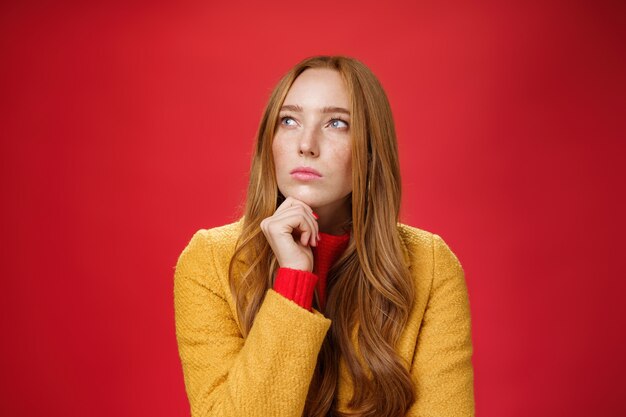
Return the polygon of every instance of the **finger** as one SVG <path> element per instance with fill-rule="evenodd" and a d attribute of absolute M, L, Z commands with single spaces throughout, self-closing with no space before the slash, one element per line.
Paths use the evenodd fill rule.
<path fill-rule="evenodd" d="M 279 208 L 283 211 L 285 211 L 293 207 L 301 206 L 304 207 L 306 214 L 308 214 L 315 229 L 315 233 L 313 233 L 312 238 L 312 245 L 317 246 L 319 235 L 319 225 L 317 221 L 317 217 L 315 216 L 313 211 L 311 207 L 305 203 L 292 197 L 287 197 L 286 203 L 288 199 L 291 205 L 287 207 L 283 208 Z"/>
<path fill-rule="evenodd" d="M 300 241 L 303 246 L 307 246 L 311 236 L 311 232 L 305 231 L 307 232 L 302 233 L 300 237 Z"/>
<path fill-rule="evenodd" d="M 277 214 L 282 212 L 291 207 L 295 205 L 296 200 L 291 197 L 287 197 L 276 209 L 274 214 Z"/>
<path fill-rule="evenodd" d="M 294 207 L 294 208 L 284 213 L 280 216 L 285 222 L 286 227 L 293 231 L 296 230 L 300 232 L 300 240 L 304 246 L 317 244 L 313 242 L 315 234 L 315 227 L 311 219 L 303 211 L 302 207 Z"/>
<path fill-rule="evenodd" d="M 308 244 L 312 246 L 317 246 L 318 229 L 319 227 L 313 215 L 309 213 L 306 209 L 299 205 L 295 205 L 287 209 L 276 217 L 280 217 L 286 215 L 300 215 L 306 221 L 309 226 L 310 233 L 307 235 L 310 241 Z M 303 244 L 307 244 L 304 241 Z"/>
<path fill-rule="evenodd" d="M 311 236 L 310 246 L 317 246 L 319 238 L 319 226 L 311 208 L 311 207 L 302 201 L 291 197 L 287 197 L 275 211 L 274 216 L 276 216 L 291 210 L 295 207 L 303 207 L 306 214 L 309 216 L 310 220 L 314 227 L 315 231 Z"/>

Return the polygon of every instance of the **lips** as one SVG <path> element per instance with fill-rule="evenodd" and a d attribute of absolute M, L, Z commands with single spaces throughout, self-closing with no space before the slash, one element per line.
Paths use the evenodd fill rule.
<path fill-rule="evenodd" d="M 314 175 L 319 177 L 323 176 L 316 170 L 310 167 L 298 167 L 290 172 L 290 174 L 305 174 Z"/>

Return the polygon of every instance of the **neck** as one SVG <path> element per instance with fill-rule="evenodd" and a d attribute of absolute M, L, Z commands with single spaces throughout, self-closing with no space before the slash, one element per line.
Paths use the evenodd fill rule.
<path fill-rule="evenodd" d="M 351 195 L 349 195 L 345 200 L 322 206 L 312 207 L 313 210 L 320 218 L 317 220 L 320 232 L 335 235 L 342 235 L 348 231 L 341 227 L 350 219 L 351 215 L 350 201 Z"/>

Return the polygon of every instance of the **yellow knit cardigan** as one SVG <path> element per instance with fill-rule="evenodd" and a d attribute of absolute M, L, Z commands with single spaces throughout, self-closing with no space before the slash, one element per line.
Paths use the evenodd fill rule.
<path fill-rule="evenodd" d="M 244 339 L 239 330 L 235 304 L 229 288 L 228 267 L 244 218 L 237 222 L 219 227 L 197 231 L 179 257 L 175 268 L 174 281 L 174 295 L 176 334 L 186 390 L 193 417 L 210 416 L 231 417 L 301 417 L 319 351 L 332 322 L 315 309 L 310 312 L 272 290 L 268 290 L 248 336 Z M 474 401 L 470 310 L 464 272 L 456 256 L 438 235 L 399 223 L 398 229 L 403 245 L 404 258 L 414 278 L 416 299 L 407 324 L 396 347 L 398 353 L 406 362 L 416 387 L 416 401 L 405 416 L 474 416 Z M 346 411 L 353 389 L 343 358 L 340 363 L 337 399 L 340 410 Z"/>

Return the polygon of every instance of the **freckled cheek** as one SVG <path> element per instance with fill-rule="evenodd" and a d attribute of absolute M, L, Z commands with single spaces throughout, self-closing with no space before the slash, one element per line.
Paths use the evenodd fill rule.
<path fill-rule="evenodd" d="M 272 145 L 272 152 L 275 168 L 277 174 L 281 173 L 284 168 L 284 159 L 285 151 L 279 142 L 275 141 Z"/>
<path fill-rule="evenodd" d="M 342 150 L 342 158 L 344 162 L 344 166 L 345 166 L 347 170 L 351 171 L 352 161 L 352 149 L 350 145 L 346 145 Z"/>
<path fill-rule="evenodd" d="M 351 159 L 349 159 L 345 167 L 345 175 L 348 182 L 351 183 L 352 181 L 352 168 Z"/>
<path fill-rule="evenodd" d="M 351 185 L 352 181 L 352 160 L 351 149 L 348 148 L 343 151 L 338 162 L 341 161 L 341 165 L 343 166 L 343 176 L 346 183 Z"/>

